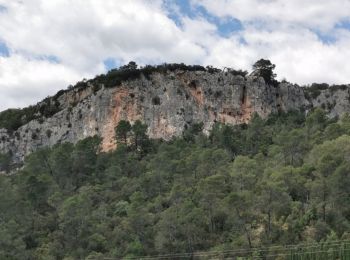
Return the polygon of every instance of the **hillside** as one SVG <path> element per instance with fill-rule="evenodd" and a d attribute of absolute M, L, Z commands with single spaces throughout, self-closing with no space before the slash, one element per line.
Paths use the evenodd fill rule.
<path fill-rule="evenodd" d="M 305 117 L 305 113 L 296 111 L 287 113 L 273 114 L 264 119 L 255 114 L 248 125 L 234 125 L 215 123 L 208 135 L 202 133 L 203 124 L 194 124 L 185 131 L 182 136 L 168 141 L 149 139 L 146 133 L 146 126 L 137 120 L 130 128 L 125 120 L 117 124 L 118 149 L 103 153 L 99 144 L 103 141 L 97 136 L 80 140 L 76 144 L 66 143 L 40 149 L 27 157 L 23 168 L 16 174 L 0 176 L 0 259 L 139 259 L 143 256 L 163 255 L 160 259 L 207 259 L 243 256 L 264 259 L 300 259 L 308 254 L 309 259 L 346 259 L 349 255 L 350 219 L 350 159 L 350 119 L 348 115 L 330 119 L 322 109 L 316 109 Z"/>
<path fill-rule="evenodd" d="M 59 143 L 70 142 L 75 143 L 87 137 L 97 135 L 102 138 L 101 146 L 103 151 L 109 151 L 115 149 L 116 145 L 114 138 L 115 128 L 120 120 L 127 120 L 132 123 L 139 119 L 147 125 L 149 138 L 169 140 L 175 136 L 181 136 L 184 130 L 197 123 L 204 123 L 203 131 L 208 134 L 216 122 L 226 123 L 232 125 L 248 123 L 255 112 L 264 119 L 271 114 L 297 110 L 308 112 L 313 108 L 320 107 L 324 109 L 330 117 L 340 116 L 346 112 L 350 112 L 350 85 L 329 86 L 325 84 L 315 84 L 307 88 L 286 82 L 268 82 L 258 73 L 247 74 L 247 72 L 230 69 L 221 70 L 210 67 L 205 68 L 201 66 L 187 66 L 183 64 L 169 64 L 139 68 L 131 61 L 129 64 L 89 80 L 80 82 L 46 99 L 34 106 L 22 109 L 10 109 L 0 113 L 0 154 L 10 154 L 15 163 L 21 164 L 25 156 L 41 147 L 52 146 Z"/>

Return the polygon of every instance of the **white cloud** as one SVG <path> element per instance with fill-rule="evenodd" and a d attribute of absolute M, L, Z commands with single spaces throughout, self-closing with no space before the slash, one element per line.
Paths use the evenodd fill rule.
<path fill-rule="evenodd" d="M 260 57 L 269 59 L 276 64 L 276 72 L 279 79 L 286 78 L 290 81 L 300 84 L 309 84 L 315 82 L 342 83 L 350 83 L 350 67 L 346 65 L 350 57 L 350 50 L 348 47 L 350 43 L 350 32 L 343 32 L 342 40 L 334 44 L 325 44 L 319 41 L 318 37 L 309 30 L 293 29 L 269 32 L 260 30 L 253 28 L 249 28 L 230 38 L 217 41 L 212 47 L 205 61 L 208 64 L 215 64 L 218 66 L 224 66 L 245 69 L 249 71 L 253 63 Z M 244 43 L 239 41 L 240 38 L 246 39 Z"/>
<path fill-rule="evenodd" d="M 252 64 L 258 59 L 262 57 L 271 59 L 276 65 L 276 71 L 280 78 L 284 77 L 293 82 L 304 84 L 314 82 L 345 83 L 350 82 L 350 67 L 345 65 L 350 58 L 350 31 L 333 27 L 340 22 L 349 20 L 350 0 L 312 0 L 308 1 L 300 0 L 219 0 L 215 1 L 203 0 L 192 0 L 192 6 L 202 5 L 210 13 L 224 20 L 231 17 L 241 20 L 244 30 L 234 32 L 228 37 L 221 37 L 217 26 L 203 14 L 193 14 L 191 18 L 180 13 L 181 9 L 171 3 L 166 10 L 162 0 L 132 0 L 128 1 L 114 0 L 52 0 L 48 1 L 42 0 L 0 0 L 0 5 L 5 7 L 0 13 L 0 42 L 4 42 L 9 48 L 10 57 L 0 57 L 0 110 L 10 107 L 19 107 L 38 102 L 42 98 L 83 78 L 90 78 L 105 70 L 103 60 L 114 59 L 123 62 L 134 60 L 140 64 L 170 62 L 194 63 L 250 70 Z M 326 44 L 321 41 L 316 31 L 335 38 L 335 42 Z M 181 27 L 168 17 L 173 11 L 181 21 Z M 57 59 L 57 62 L 50 62 L 47 58 Z"/>
<path fill-rule="evenodd" d="M 348 0 L 292 0 L 218 0 L 214 1 L 208 0 L 193 0 L 193 3 L 204 6 L 209 12 L 221 17 L 232 16 L 244 22 L 253 22 L 258 20 L 266 22 L 270 25 L 279 26 L 287 24 L 297 26 L 310 27 L 321 30 L 330 30 L 339 22 L 350 18 L 350 1 Z"/>
<path fill-rule="evenodd" d="M 19 55 L 13 55 L 9 57 L 0 57 L 0 87 L 1 91 L 0 104 L 0 111 L 10 107 L 16 108 L 25 106 L 29 104 L 35 103 L 59 90 L 68 86 L 71 82 L 75 82 L 79 80 L 84 76 L 79 71 L 75 71 L 60 64 L 53 63 L 43 60 L 33 60 L 27 59 Z"/>
<path fill-rule="evenodd" d="M 190 40 L 183 31 L 175 25 L 173 21 L 167 17 L 163 9 L 161 1 L 122 1 L 106 0 L 102 2 L 97 0 L 77 0 L 73 2 L 68 0 L 54 0 L 46 1 L 42 0 L 10 1 L 0 0 L 0 5 L 5 6 L 6 11 L 0 13 L 0 40 L 5 42 L 10 50 L 10 57 L 1 58 L 2 69 L 9 64 L 17 67 L 21 74 L 11 74 L 15 68 L 4 70 L 0 79 L 0 90 L 2 94 L 0 98 L 1 109 L 10 106 L 20 106 L 35 102 L 44 94 L 51 94 L 59 88 L 65 88 L 68 82 L 72 83 L 82 77 L 91 77 L 103 71 L 103 61 L 108 58 L 113 58 L 124 61 L 135 60 L 143 64 L 148 63 L 175 62 L 199 63 L 205 54 L 203 47 Z M 29 94 L 24 98 L 10 99 L 16 91 Z M 58 60 L 60 64 L 51 64 L 51 62 L 40 60 L 44 57 L 53 57 Z M 6 77 L 16 78 L 16 84 L 9 85 L 2 79 Z M 38 76 L 28 71 L 36 69 Z M 22 62 L 13 62 L 19 58 Z M 33 88 L 34 83 L 38 86 Z"/>
<path fill-rule="evenodd" d="M 233 65 L 248 69 L 254 61 L 261 57 L 270 59 L 277 65 L 276 70 L 278 76 L 300 84 L 309 84 L 313 82 L 344 83 L 350 83 L 350 67 L 345 65 L 350 58 L 350 52 L 348 47 L 350 43 L 350 30 L 335 28 L 339 23 L 350 20 L 350 0 L 312 0 L 308 1 L 298 0 L 234 0 L 230 1 L 224 0 L 213 1 L 205 0 L 193 0 L 193 4 L 203 6 L 211 13 L 221 18 L 230 17 L 237 18 L 242 22 L 244 29 L 229 39 L 216 42 L 206 61 L 226 66 Z M 335 38 L 333 43 L 325 44 L 316 32 L 320 32 L 329 37 Z M 244 44 L 240 43 L 237 38 L 244 39 Z M 233 53 L 228 58 L 225 53 Z"/>

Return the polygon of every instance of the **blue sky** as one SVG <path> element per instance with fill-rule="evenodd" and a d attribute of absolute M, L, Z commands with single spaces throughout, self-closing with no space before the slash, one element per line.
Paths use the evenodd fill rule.
<path fill-rule="evenodd" d="M 0 56 L 9 56 L 9 50 L 5 43 L 0 41 Z"/>
<path fill-rule="evenodd" d="M 350 68 L 347 64 L 350 58 L 350 0 L 268 0 L 132 0 L 128 1 L 114 0 L 104 0 L 103 4 L 98 0 L 77 0 L 73 2 L 68 0 L 49 1 L 39 0 L 14 1 L 0 0 L 0 111 L 9 107 L 22 107 L 36 102 L 43 98 L 84 78 L 90 78 L 133 60 L 141 65 L 168 62 L 183 62 L 189 64 L 213 65 L 220 68 L 231 67 L 250 71 L 253 63 L 260 58 L 268 58 L 275 64 L 277 76 L 302 85 L 314 82 L 341 83 L 350 83 Z"/>
<path fill-rule="evenodd" d="M 181 27 L 182 23 L 181 21 L 183 16 L 188 17 L 192 19 L 199 19 L 201 18 L 206 20 L 213 24 L 217 27 L 218 34 L 223 37 L 227 37 L 231 35 L 235 32 L 243 29 L 242 23 L 237 19 L 233 17 L 229 17 L 222 19 L 208 12 L 204 7 L 199 5 L 195 5 L 188 0 L 177 0 L 173 1 L 169 0 L 164 2 L 164 6 L 168 9 L 170 13 L 169 13 L 168 17 L 174 21 L 177 25 Z M 177 7 L 179 12 L 175 12 L 174 9 L 176 10 Z"/>

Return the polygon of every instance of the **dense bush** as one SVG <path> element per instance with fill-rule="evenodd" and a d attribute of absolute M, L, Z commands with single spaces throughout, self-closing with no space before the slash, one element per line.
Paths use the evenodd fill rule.
<path fill-rule="evenodd" d="M 123 81 L 136 79 L 141 77 L 142 75 L 149 79 L 151 74 L 156 72 L 161 73 L 165 73 L 171 71 L 179 70 L 188 71 L 203 71 L 207 70 L 203 67 L 198 65 L 186 65 L 182 63 L 180 64 L 165 64 L 153 66 L 151 65 L 147 65 L 144 67 L 138 68 L 135 62 L 130 62 L 130 63 L 119 68 L 110 70 L 107 74 L 103 74 L 98 76 L 90 81 L 94 84 L 103 84 L 107 87 L 114 87 L 120 85 Z"/>
<path fill-rule="evenodd" d="M 321 91 L 326 89 L 330 87 L 329 86 L 327 83 L 313 83 L 311 86 L 307 87 L 304 88 L 306 96 L 308 99 L 313 98 L 311 99 L 316 99 L 321 93 Z"/>
<path fill-rule="evenodd" d="M 4 128 L 11 132 L 15 131 L 21 126 L 25 124 L 34 119 L 41 119 L 44 117 L 49 118 L 60 110 L 59 103 L 50 98 L 46 98 L 41 102 L 36 105 L 27 107 L 22 109 L 8 109 L 4 111 L 0 112 L 0 128 Z"/>

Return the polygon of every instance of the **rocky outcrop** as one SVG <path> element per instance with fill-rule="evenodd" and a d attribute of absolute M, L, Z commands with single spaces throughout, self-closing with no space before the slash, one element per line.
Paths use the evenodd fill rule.
<path fill-rule="evenodd" d="M 0 129 L 0 153 L 10 152 L 16 162 L 22 161 L 25 156 L 39 148 L 65 142 L 75 142 L 89 136 L 98 135 L 102 137 L 101 150 L 106 151 L 113 150 L 116 146 L 114 138 L 116 126 L 121 119 L 133 122 L 139 119 L 148 125 L 148 133 L 151 138 L 161 138 L 168 140 L 174 136 L 179 136 L 187 126 L 197 122 L 204 122 L 204 132 L 209 131 L 215 122 L 234 124 L 248 123 L 253 113 L 257 113 L 262 117 L 266 117 L 272 113 L 297 109 L 307 110 L 313 107 L 324 107 L 332 117 L 350 111 L 349 94 L 349 86 L 332 92 L 328 90 L 322 90 L 316 99 L 307 99 L 303 88 L 289 83 L 280 83 L 277 87 L 266 84 L 262 78 L 236 76 L 228 72 L 219 72 L 211 73 L 204 71 L 177 71 L 166 73 L 153 73 L 148 79 L 143 76 L 137 79 L 126 81 L 113 88 L 107 88 L 90 85 L 83 89 L 73 89 L 56 96 L 61 110 L 50 117 L 43 120 L 33 120 L 22 126 L 15 132 L 9 133 L 4 129 Z"/>

